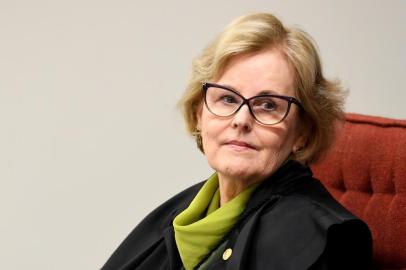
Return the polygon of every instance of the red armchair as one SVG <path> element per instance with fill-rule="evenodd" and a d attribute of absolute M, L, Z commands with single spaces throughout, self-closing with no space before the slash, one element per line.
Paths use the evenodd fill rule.
<path fill-rule="evenodd" d="M 406 120 L 399 120 L 355 114 L 346 114 L 346 119 L 344 125 L 337 129 L 337 140 L 323 158 L 311 166 L 316 177 L 322 181 L 336 199 L 368 224 L 372 232 L 374 243 L 374 268 L 379 269 L 391 270 L 400 269 L 406 269 Z"/>

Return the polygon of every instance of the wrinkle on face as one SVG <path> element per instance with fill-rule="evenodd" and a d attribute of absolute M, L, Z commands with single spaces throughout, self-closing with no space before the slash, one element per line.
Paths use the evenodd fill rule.
<path fill-rule="evenodd" d="M 236 114 L 228 117 L 220 117 L 212 114 L 202 102 L 201 110 L 197 116 L 198 120 L 198 126 L 201 131 L 203 146 L 209 165 L 218 172 L 220 184 L 220 196 L 226 201 L 233 198 L 249 186 L 266 178 L 275 172 L 285 161 L 291 153 L 293 148 L 298 142 L 300 138 L 298 123 L 298 109 L 294 104 L 285 120 L 275 125 L 268 126 L 258 123 L 250 113 L 248 108 L 245 104 Z M 295 97 L 294 71 L 282 53 L 276 49 L 269 49 L 259 52 L 241 55 L 231 58 L 224 70 L 215 83 L 229 86 L 238 91 L 246 99 L 265 91 L 272 91 L 276 94 Z M 254 150 L 231 146 L 225 143 L 231 140 L 239 140 L 256 146 Z"/>

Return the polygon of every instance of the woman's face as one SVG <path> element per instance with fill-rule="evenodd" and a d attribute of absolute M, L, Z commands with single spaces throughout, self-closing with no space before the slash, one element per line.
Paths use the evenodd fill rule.
<path fill-rule="evenodd" d="M 212 114 L 203 103 L 201 109 L 198 113 L 198 128 L 201 132 L 204 151 L 210 166 L 218 172 L 220 178 L 225 177 L 230 179 L 254 182 L 262 180 L 276 171 L 288 157 L 294 147 L 300 145 L 302 139 L 299 134 L 298 121 L 299 108 L 292 103 L 288 117 L 277 125 L 266 126 L 257 122 L 250 113 L 247 105 L 242 106 L 236 114 L 228 117 L 220 117 Z M 236 56 L 231 59 L 220 76 L 215 83 L 233 88 L 246 98 L 261 94 L 265 92 L 278 95 L 295 96 L 293 70 L 280 52 L 274 48 L 255 53 Z"/>

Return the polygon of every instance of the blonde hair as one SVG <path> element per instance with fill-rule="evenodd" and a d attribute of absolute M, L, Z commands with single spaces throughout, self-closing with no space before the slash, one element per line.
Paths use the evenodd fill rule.
<path fill-rule="evenodd" d="M 334 137 L 335 120 L 341 119 L 343 115 L 344 93 L 338 82 L 328 80 L 324 78 L 318 53 L 314 42 L 308 34 L 299 28 L 286 28 L 274 15 L 267 13 L 256 13 L 240 17 L 230 23 L 218 37 L 210 44 L 204 50 L 193 62 L 192 73 L 183 96 L 179 102 L 185 121 L 187 131 L 196 138 L 200 150 L 203 151 L 202 146 L 199 142 L 201 138 L 197 128 L 197 115 L 203 99 L 202 82 L 212 81 L 221 74 L 227 63 L 233 56 L 255 52 L 268 48 L 275 48 L 283 52 L 287 59 L 294 68 L 295 75 L 296 97 L 303 103 L 304 110 L 300 115 L 306 142 L 301 150 L 292 154 L 292 158 L 303 163 L 314 162 L 330 144 Z"/>

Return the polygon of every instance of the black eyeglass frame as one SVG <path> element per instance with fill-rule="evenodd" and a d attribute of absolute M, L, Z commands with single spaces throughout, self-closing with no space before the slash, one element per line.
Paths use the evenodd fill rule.
<path fill-rule="evenodd" d="M 237 113 L 241 109 L 243 105 L 247 105 L 250 113 L 257 122 L 263 125 L 269 126 L 278 124 L 282 122 L 288 116 L 292 103 L 298 106 L 302 110 L 304 110 L 303 106 L 300 101 L 293 97 L 289 96 L 270 94 L 257 95 L 247 99 L 235 90 L 225 86 L 218 84 L 206 82 L 202 84 L 202 89 L 204 92 L 204 101 L 207 109 L 213 114 L 220 117 L 229 117 Z M 253 111 L 249 102 L 253 99 L 259 97 L 270 97 L 282 99 L 288 101 L 288 106 L 285 115 L 281 119 L 281 120 L 275 123 L 271 124 L 267 124 L 260 121 L 255 115 Z M 209 107 L 207 103 L 207 92 L 210 87 L 214 87 L 219 88 L 230 91 L 240 97 L 243 101 L 237 109 L 232 113 L 226 116 L 220 115 L 215 114 Z"/>

